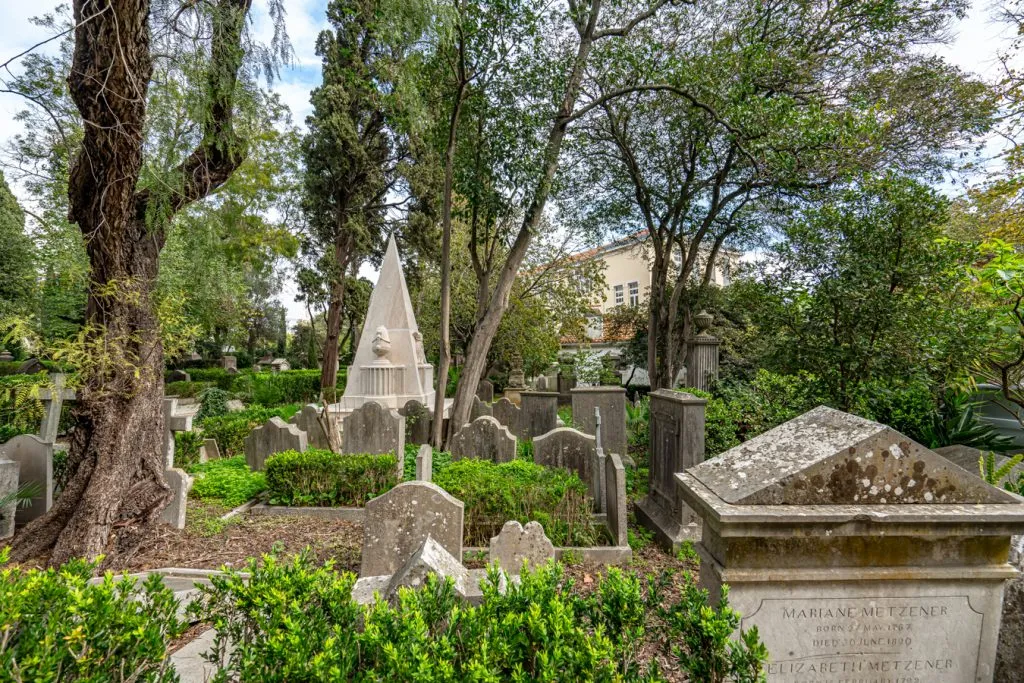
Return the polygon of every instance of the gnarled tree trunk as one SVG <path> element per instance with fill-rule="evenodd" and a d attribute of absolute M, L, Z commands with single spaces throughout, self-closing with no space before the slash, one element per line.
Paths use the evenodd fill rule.
<path fill-rule="evenodd" d="M 241 35 L 250 0 L 219 0 L 214 11 L 209 77 L 210 103 L 202 143 L 174 172 L 167 186 L 152 190 L 138 188 L 143 152 L 148 84 L 152 73 L 148 0 L 74 0 L 75 48 L 68 86 L 85 123 L 83 140 L 69 178 L 69 217 L 82 230 L 90 263 L 90 283 L 86 315 L 86 352 L 80 369 L 84 382 L 75 411 L 78 421 L 69 456 L 70 480 L 51 511 L 29 524 L 14 540 L 12 557 L 20 561 L 51 551 L 51 566 L 75 557 L 93 558 L 106 553 L 109 566 L 129 556 L 171 498 L 163 473 L 163 356 L 152 297 L 166 225 L 178 209 L 208 194 L 226 180 L 242 160 L 232 126 L 232 99 L 242 58 Z"/>

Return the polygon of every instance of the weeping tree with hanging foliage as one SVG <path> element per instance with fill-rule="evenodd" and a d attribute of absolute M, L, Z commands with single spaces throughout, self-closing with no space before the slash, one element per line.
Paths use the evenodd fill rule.
<path fill-rule="evenodd" d="M 270 0 L 270 12 L 276 27 L 273 47 L 260 50 L 249 44 L 246 29 L 251 0 L 217 0 L 204 3 L 164 0 L 73 0 L 74 46 L 68 89 L 84 124 L 81 144 L 73 158 L 68 183 L 68 217 L 82 232 L 90 266 L 86 318 L 75 360 L 83 376 L 75 411 L 78 426 L 71 441 L 68 482 L 52 510 L 26 527 L 12 543 L 12 558 L 20 561 L 48 553 L 53 566 L 78 556 L 93 558 L 104 553 L 111 566 L 133 553 L 172 495 L 164 479 L 162 398 L 163 352 L 154 295 L 160 253 L 170 221 L 183 208 L 210 195 L 225 182 L 246 158 L 246 143 L 235 130 L 234 119 L 240 79 L 256 77 L 246 56 L 268 64 L 287 53 L 281 1 Z M 157 59 L 174 60 L 177 46 L 204 42 L 205 84 L 193 99 L 197 133 L 192 150 L 183 152 L 169 170 L 145 160 L 149 90 Z"/>

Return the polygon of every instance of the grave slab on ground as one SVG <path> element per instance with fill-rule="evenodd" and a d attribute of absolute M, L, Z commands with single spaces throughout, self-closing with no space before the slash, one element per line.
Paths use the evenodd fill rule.
<path fill-rule="evenodd" d="M 682 500 L 702 517 L 701 582 L 716 602 L 723 584 L 729 584 L 729 604 L 742 615 L 741 628 L 756 626 L 771 655 L 767 680 L 774 682 L 837 680 L 911 680 L 955 683 L 992 680 L 1004 585 L 1017 571 L 1007 563 L 1012 535 L 1024 532 L 1024 499 L 996 488 L 886 426 L 822 406 L 676 476 Z"/>

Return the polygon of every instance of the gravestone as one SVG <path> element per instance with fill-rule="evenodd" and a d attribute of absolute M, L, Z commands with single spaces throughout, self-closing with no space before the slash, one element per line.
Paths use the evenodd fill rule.
<path fill-rule="evenodd" d="M 534 462 L 549 467 L 557 467 L 576 472 L 581 480 L 587 485 L 589 494 L 594 501 L 596 511 L 603 511 L 604 495 L 602 484 L 604 463 L 603 453 L 599 458 L 595 437 L 570 428 L 555 429 L 534 439 Z"/>
<path fill-rule="evenodd" d="M 525 375 L 523 365 L 523 359 L 520 353 L 516 353 L 511 360 L 508 381 L 503 396 L 516 404 L 520 404 L 522 392 L 527 389 L 525 381 Z"/>
<path fill-rule="evenodd" d="M 19 463 L 9 460 L 0 453 L 0 498 L 14 495 L 19 487 Z M 13 500 L 6 505 L 0 506 L 0 540 L 14 535 L 17 502 Z"/>
<path fill-rule="evenodd" d="M 45 366 L 36 358 L 29 358 L 21 363 L 18 368 L 16 374 L 38 374 L 46 371 Z"/>
<path fill-rule="evenodd" d="M 492 405 L 492 409 L 493 417 L 519 439 L 523 439 L 521 423 L 521 409 L 507 398 L 501 398 Z"/>
<path fill-rule="evenodd" d="M 705 311 L 694 316 L 694 322 L 697 328 L 697 334 L 687 340 L 687 350 L 685 380 L 685 386 L 704 391 L 710 391 L 712 386 L 719 376 L 719 363 L 721 340 L 713 336 L 708 331 L 714 319 L 712 315 Z"/>
<path fill-rule="evenodd" d="M 18 477 L 19 487 L 33 482 L 38 485 L 39 489 L 28 506 L 18 506 L 15 515 L 16 524 L 23 525 L 41 516 L 50 509 L 53 503 L 53 444 L 45 442 L 36 435 L 18 435 L 0 446 L 0 459 L 11 460 L 18 464 Z"/>
<path fill-rule="evenodd" d="M 320 410 L 315 404 L 307 404 L 288 421 L 298 426 L 307 436 L 307 444 L 309 448 L 323 449 L 330 450 L 332 446 L 320 420 Z"/>
<path fill-rule="evenodd" d="M 542 375 L 535 380 L 534 387 L 535 391 L 545 392 L 548 391 L 548 381 L 547 377 Z"/>
<path fill-rule="evenodd" d="M 393 575 L 402 567 L 430 535 L 453 557 L 462 558 L 464 504 L 433 483 L 415 481 L 399 484 L 380 496 L 369 500 L 365 505 L 364 532 L 360 576 Z"/>
<path fill-rule="evenodd" d="M 520 416 L 523 438 L 535 438 L 556 428 L 557 424 L 558 394 L 553 392 L 521 392 L 521 411 Z"/>
<path fill-rule="evenodd" d="M 601 420 L 601 445 L 606 453 L 616 453 L 622 456 L 627 454 L 626 403 L 626 391 L 623 387 L 611 386 L 597 386 L 595 387 L 578 387 L 571 390 L 573 422 L 575 427 L 584 433 L 596 434 L 595 408 L 600 410 Z"/>
<path fill-rule="evenodd" d="M 428 444 L 422 444 L 419 449 L 416 458 L 416 464 L 415 477 L 417 481 L 430 482 L 432 478 L 432 462 L 433 448 Z"/>
<path fill-rule="evenodd" d="M 167 383 L 176 382 L 190 382 L 191 378 L 189 373 L 183 370 L 178 369 L 170 372 L 167 377 Z"/>
<path fill-rule="evenodd" d="M 165 437 L 164 442 L 164 459 L 165 469 L 170 469 L 174 467 L 175 447 L 175 432 L 186 432 L 192 430 L 192 414 L 184 415 L 177 414 L 178 406 L 178 398 L 163 398 L 163 404 Z"/>
<path fill-rule="evenodd" d="M 628 546 L 628 533 L 627 529 L 628 501 L 626 490 L 626 470 L 617 452 L 606 455 L 605 464 L 605 483 L 607 524 L 613 540 L 613 544 L 619 546 Z"/>
<path fill-rule="evenodd" d="M 483 403 L 478 396 L 474 396 L 472 402 L 470 414 L 470 422 L 474 422 L 477 418 L 485 416 L 492 416 L 492 407 L 488 404 Z"/>
<path fill-rule="evenodd" d="M 50 378 L 50 385 L 39 390 L 39 399 L 43 405 L 43 416 L 40 428 L 40 438 L 49 443 L 54 443 L 58 436 L 61 413 L 64 401 L 74 401 L 76 397 L 75 389 L 70 389 L 65 386 L 66 378 L 63 373 L 51 373 Z"/>
<path fill-rule="evenodd" d="M 700 534 L 700 519 L 681 499 L 675 474 L 704 461 L 705 410 L 707 401 L 690 394 L 664 389 L 650 393 L 649 455 L 648 495 L 636 503 L 635 510 L 638 522 L 655 533 L 655 539 L 660 545 L 674 553 L 684 540 L 696 540 Z"/>
<path fill-rule="evenodd" d="M 186 510 L 188 494 L 193 484 L 192 478 L 183 470 L 176 468 L 171 468 L 164 472 L 165 479 L 172 492 L 171 500 L 161 513 L 161 522 L 169 525 L 176 529 L 184 529 L 186 521 Z"/>
<path fill-rule="evenodd" d="M 398 461 L 398 475 L 401 480 L 404 468 L 405 419 L 395 411 L 386 408 L 372 401 L 367 403 L 344 418 L 343 423 L 343 431 L 342 452 L 346 454 L 395 454 Z"/>
<path fill-rule="evenodd" d="M 556 378 L 556 386 L 558 394 L 558 405 L 571 405 L 571 390 L 577 386 L 577 381 L 574 375 L 559 372 Z"/>
<path fill-rule="evenodd" d="M 479 381 L 478 384 L 476 395 L 483 403 L 488 404 L 492 403 L 494 399 L 494 384 L 490 381 L 485 379 Z"/>
<path fill-rule="evenodd" d="M 490 538 L 489 562 L 497 565 L 511 575 L 517 576 L 521 573 L 524 560 L 531 571 L 555 558 L 555 548 L 538 521 L 529 521 L 524 528 L 518 521 L 510 520 L 504 524 L 498 536 Z"/>
<path fill-rule="evenodd" d="M 418 400 L 412 399 L 405 404 L 399 412 L 405 419 L 405 428 L 406 442 L 418 445 L 429 443 L 431 439 L 432 419 L 433 413 L 428 407 Z"/>
<path fill-rule="evenodd" d="M 244 440 L 244 450 L 247 463 L 252 471 L 263 470 L 268 457 L 276 453 L 292 450 L 303 452 L 308 448 L 307 434 L 296 425 L 285 423 L 281 418 L 274 416 L 263 426 L 253 429 Z"/>
<path fill-rule="evenodd" d="M 207 461 L 220 459 L 221 457 L 219 446 L 216 440 L 211 438 L 205 438 L 201 447 L 201 461 Z"/>
<path fill-rule="evenodd" d="M 223 356 L 221 359 L 221 365 L 222 369 L 230 373 L 231 372 L 238 373 L 237 364 L 237 358 L 234 356 Z"/>
<path fill-rule="evenodd" d="M 992 681 L 1004 583 L 1017 572 L 1006 562 L 1011 535 L 1024 532 L 1024 500 L 994 487 L 886 426 L 822 406 L 676 476 L 683 500 L 703 517 L 703 534 L 699 546 L 701 583 L 714 603 L 727 582 L 730 606 L 742 615 L 741 628 L 756 626 L 771 656 L 767 669 L 768 681 L 849 680 Z"/>
<path fill-rule="evenodd" d="M 455 434 L 448 445 L 453 461 L 468 458 L 488 460 L 497 463 L 509 462 L 515 459 L 517 446 L 515 437 L 492 416 L 483 416 L 466 425 Z"/>

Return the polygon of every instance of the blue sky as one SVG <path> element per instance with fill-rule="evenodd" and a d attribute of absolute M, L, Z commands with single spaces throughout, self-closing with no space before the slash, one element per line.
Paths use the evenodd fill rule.
<path fill-rule="evenodd" d="M 290 108 L 294 122 L 302 126 L 309 111 L 309 93 L 320 81 L 320 63 L 314 52 L 317 34 L 326 27 L 325 12 L 327 0 L 284 0 L 287 13 L 286 25 L 295 55 L 294 64 L 284 69 L 279 80 L 272 87 Z M 1014 38 L 1011 28 L 992 21 L 992 0 L 975 0 L 968 17 L 953 27 L 954 39 L 950 44 L 934 46 L 934 51 L 966 70 L 991 79 L 999 75 L 998 53 Z M 47 32 L 28 23 L 29 17 L 51 12 L 65 0 L 0 0 L 0 64 L 48 37 Z M 5 146 L 8 139 L 20 130 L 20 125 L 13 116 L 24 107 L 24 101 L 15 95 L 0 92 L 0 147 Z M 269 40 L 273 30 L 266 12 L 266 0 L 254 0 L 253 29 L 257 37 Z M 304 309 L 291 301 L 291 291 L 286 291 L 284 298 L 289 310 L 289 320 L 304 317 Z M 15 73 L 21 68 L 16 60 L 8 68 Z M 20 188 L 14 187 L 15 192 L 21 196 Z M 6 74 L 0 71 L 0 80 Z M 365 274 L 373 278 L 372 271 Z"/>

